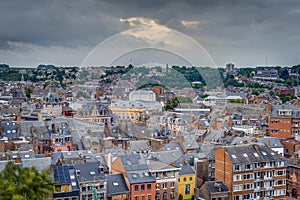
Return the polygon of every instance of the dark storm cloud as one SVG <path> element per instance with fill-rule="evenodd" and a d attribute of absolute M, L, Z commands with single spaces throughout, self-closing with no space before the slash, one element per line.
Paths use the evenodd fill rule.
<path fill-rule="evenodd" d="M 233 61 L 238 60 L 239 64 L 252 65 L 258 64 L 261 54 L 270 56 L 278 63 L 296 64 L 300 51 L 298 47 L 299 43 L 300 28 L 298 20 L 300 16 L 300 2 L 296 0 L 281 1 L 277 0 L 254 0 L 250 1 L 228 0 L 189 0 L 185 1 L 179 0 L 154 0 L 150 1 L 132 0 L 121 1 L 117 0 L 91 0 L 83 1 L 79 0 L 49 1 L 28 0 L 24 1 L 10 0 L 12 1 L 1 1 L 0 12 L 0 50 L 10 49 L 12 52 L 16 46 L 9 44 L 13 42 L 26 43 L 45 47 L 58 46 L 70 48 L 77 48 L 83 46 L 94 46 L 104 39 L 129 27 L 124 23 L 120 22 L 119 18 L 142 17 L 156 19 L 162 24 L 191 36 L 202 44 L 217 58 L 217 62 L 222 65 L 229 60 Z M 199 26 L 188 27 L 183 25 L 182 20 L 199 22 Z"/>

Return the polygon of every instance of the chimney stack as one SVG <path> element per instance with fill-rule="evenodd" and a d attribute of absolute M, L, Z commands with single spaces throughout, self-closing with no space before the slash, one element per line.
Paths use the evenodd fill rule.
<path fill-rule="evenodd" d="M 298 152 L 294 154 L 293 160 L 293 164 L 297 164 L 299 160 Z"/>
<path fill-rule="evenodd" d="M 266 146 L 270 147 L 270 140 L 266 140 Z"/>

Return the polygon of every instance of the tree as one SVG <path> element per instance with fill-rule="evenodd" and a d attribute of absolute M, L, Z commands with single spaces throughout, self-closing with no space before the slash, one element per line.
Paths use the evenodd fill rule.
<path fill-rule="evenodd" d="M 52 191 L 54 182 L 50 178 L 50 171 L 39 172 L 34 168 L 23 168 L 19 165 L 12 163 L 14 162 L 9 162 L 4 169 L 0 174 L 0 196 L 2 200 L 34 200 L 45 199 L 49 198 L 50 191 Z"/>
<path fill-rule="evenodd" d="M 31 93 L 34 91 L 29 87 L 28 86 L 25 90 L 25 94 L 27 98 L 30 98 L 31 97 Z"/>

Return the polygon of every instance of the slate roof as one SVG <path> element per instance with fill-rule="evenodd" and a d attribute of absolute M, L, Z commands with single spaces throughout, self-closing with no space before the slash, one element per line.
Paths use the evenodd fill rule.
<path fill-rule="evenodd" d="M 181 146 L 179 142 L 170 142 L 172 143 L 165 144 L 163 148 L 164 151 L 177 150 L 179 150 L 183 155 L 184 151 Z"/>
<path fill-rule="evenodd" d="M 98 110 L 98 115 L 96 116 L 105 116 L 113 114 L 111 112 L 106 105 L 101 104 L 100 102 L 87 102 L 89 103 L 84 104 L 81 109 L 80 115 L 83 116 L 93 116 L 93 114 L 92 112 L 96 106 L 97 112 Z"/>
<path fill-rule="evenodd" d="M 60 182 L 58 183 L 61 184 L 70 184 L 72 188 L 72 191 L 80 189 L 79 188 L 78 183 L 77 183 L 75 171 L 74 166 L 54 166 L 54 172 L 53 177 L 54 175 L 54 181 Z"/>
<path fill-rule="evenodd" d="M 205 185 L 210 194 L 214 193 L 223 192 L 230 192 L 228 188 L 223 181 L 207 181 L 206 180 Z M 220 191 L 219 189 L 220 187 Z"/>
<path fill-rule="evenodd" d="M 109 174 L 107 177 L 107 194 L 108 196 L 120 194 L 129 194 L 130 192 L 125 181 L 123 174 Z"/>
<path fill-rule="evenodd" d="M 143 158 L 143 157 L 138 154 L 133 154 L 135 155 L 123 155 L 120 157 L 126 172 L 130 184 L 143 183 L 151 182 L 155 182 L 155 179 L 150 172 L 148 168 L 148 166 Z"/>
<path fill-rule="evenodd" d="M 79 182 L 88 182 L 93 181 L 104 180 L 105 178 L 105 176 L 103 172 L 101 172 L 100 167 L 100 162 L 96 162 L 98 163 L 87 163 L 78 165 L 74 165 L 74 169 L 76 170 L 80 170 L 80 174 L 79 172 L 77 176 Z"/>
<path fill-rule="evenodd" d="M 265 144 L 266 144 L 267 140 L 270 142 L 270 148 L 283 148 L 283 146 L 278 138 L 274 137 L 265 137 L 263 138 L 257 138 L 257 142 L 259 142 Z"/>
<path fill-rule="evenodd" d="M 158 160 L 154 160 L 150 159 L 149 161 L 148 159 L 148 165 L 149 169 L 151 172 L 160 171 L 164 171 L 179 170 L 180 168 L 171 164 L 168 164 Z"/>
<path fill-rule="evenodd" d="M 183 151 L 177 150 L 169 150 L 165 151 L 153 152 L 151 154 L 153 158 L 155 158 L 164 162 L 167 163 L 171 164 L 173 162 L 180 158 L 183 153 L 181 152 Z"/>
<path fill-rule="evenodd" d="M 234 163 L 249 163 L 259 162 L 280 161 L 286 161 L 287 159 L 283 157 L 273 150 L 265 145 L 261 144 L 246 144 L 244 145 L 239 145 L 227 147 L 223 147 L 226 149 L 226 152 L 233 164 Z M 255 148 L 258 147 L 258 149 Z"/>
<path fill-rule="evenodd" d="M 18 126 L 19 126 L 17 122 L 11 121 L 5 121 L 7 122 L 2 122 L 2 137 L 7 137 L 8 140 L 15 139 L 17 139 L 20 135 L 18 128 Z"/>
<path fill-rule="evenodd" d="M 300 107 L 298 106 L 286 105 L 282 105 L 280 106 L 274 106 L 272 107 L 272 111 L 270 115 L 270 116 L 275 117 L 281 117 L 285 118 L 283 117 L 292 118 L 290 117 L 296 118 L 300 118 Z M 279 115 L 279 110 L 287 110 L 291 111 L 291 115 Z"/>
<path fill-rule="evenodd" d="M 128 141 L 129 145 L 129 149 L 130 153 L 134 153 L 135 151 L 135 153 L 139 152 L 146 153 L 150 152 L 152 150 L 148 144 L 148 140 L 135 140 L 131 141 Z"/>
<path fill-rule="evenodd" d="M 27 159 L 23 159 L 22 162 L 22 166 L 25 167 L 33 167 L 39 171 L 40 172 L 42 172 L 44 170 L 50 170 L 51 162 L 51 158 L 49 157 L 45 157 L 43 158 L 39 158 Z"/>

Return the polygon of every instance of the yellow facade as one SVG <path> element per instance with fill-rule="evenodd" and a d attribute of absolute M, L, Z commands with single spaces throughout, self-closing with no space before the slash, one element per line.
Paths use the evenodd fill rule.
<path fill-rule="evenodd" d="M 178 192 L 179 196 L 180 194 L 182 195 L 184 200 L 188 200 L 192 199 L 192 196 L 194 196 L 194 191 L 196 178 L 195 174 L 192 174 L 188 175 L 183 175 L 179 176 L 178 183 Z"/>

